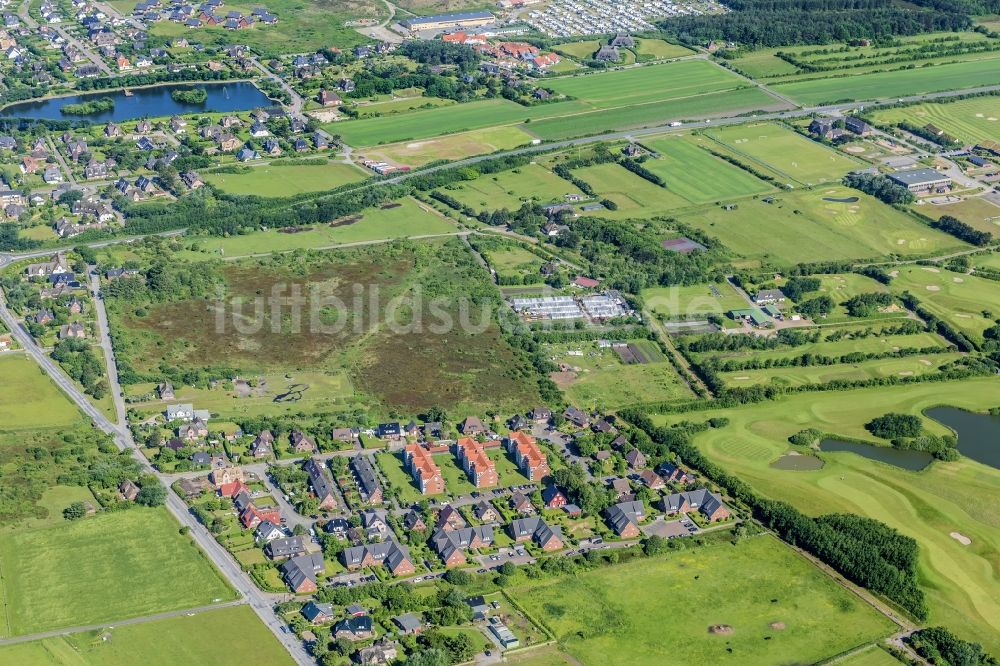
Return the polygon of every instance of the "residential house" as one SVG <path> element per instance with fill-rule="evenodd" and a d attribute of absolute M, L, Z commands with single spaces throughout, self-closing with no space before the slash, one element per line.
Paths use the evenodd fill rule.
<path fill-rule="evenodd" d="M 130 479 L 124 479 L 119 486 L 119 493 L 124 500 L 132 502 L 136 500 L 141 489 Z"/>
<path fill-rule="evenodd" d="M 400 424 L 396 422 L 378 424 L 374 432 L 377 438 L 391 440 L 399 440 L 402 436 L 402 430 Z"/>
<path fill-rule="evenodd" d="M 305 537 L 301 536 L 291 536 L 293 537 L 280 538 L 269 541 L 264 548 L 265 554 L 273 560 L 283 560 L 306 553 Z"/>
<path fill-rule="evenodd" d="M 435 529 L 438 530 L 455 530 L 467 527 L 468 523 L 458 510 L 449 504 L 443 508 L 438 514 Z"/>
<path fill-rule="evenodd" d="M 615 478 L 610 481 L 610 485 L 616 496 L 619 501 L 623 501 L 634 497 L 631 486 L 627 479 L 619 478 Z"/>
<path fill-rule="evenodd" d="M 423 627 L 421 620 L 411 613 L 407 613 L 393 618 L 393 620 L 400 629 L 400 632 L 405 635 L 416 635 L 422 633 Z"/>
<path fill-rule="evenodd" d="M 608 525 L 620 538 L 627 539 L 635 538 L 641 535 L 639 524 L 645 517 L 646 513 L 644 504 L 639 501 L 620 502 L 612 506 L 606 512 Z"/>
<path fill-rule="evenodd" d="M 274 435 L 268 430 L 264 430 L 256 437 L 250 449 L 250 455 L 257 458 L 267 457 L 273 455 Z"/>
<path fill-rule="evenodd" d="M 208 428 L 206 423 L 202 420 L 197 418 L 180 426 L 177 431 L 179 437 L 184 440 L 188 441 L 192 441 L 207 437 L 208 433 Z"/>
<path fill-rule="evenodd" d="M 416 443 L 407 445 L 404 451 L 404 457 L 406 466 L 422 494 L 427 495 L 441 494 L 445 490 L 443 477 L 438 466 L 434 462 L 431 455 L 425 447 Z"/>
<path fill-rule="evenodd" d="M 544 504 L 547 509 L 556 509 L 564 507 L 568 502 L 566 495 L 556 486 L 547 486 L 542 493 L 542 499 Z"/>
<path fill-rule="evenodd" d="M 489 548 L 494 542 L 494 534 L 491 526 L 478 526 L 476 527 L 468 527 L 456 530 L 438 530 L 431 538 L 431 544 L 447 567 L 457 566 L 465 563 L 466 559 L 464 553 L 471 549 Z"/>
<path fill-rule="evenodd" d="M 357 658 L 361 666 L 383 666 L 395 662 L 399 656 L 399 647 L 397 643 L 382 639 L 358 651 Z"/>
<path fill-rule="evenodd" d="M 461 432 L 468 437 L 473 437 L 479 434 L 484 434 L 487 430 L 480 419 L 475 416 L 469 416 L 458 426 Z"/>
<path fill-rule="evenodd" d="M 516 542 L 533 541 L 545 552 L 552 552 L 560 550 L 565 546 L 561 529 L 557 526 L 550 526 L 540 517 L 517 518 L 512 521 L 509 528 L 511 535 Z"/>
<path fill-rule="evenodd" d="M 367 456 L 361 455 L 352 457 L 351 466 L 357 482 L 359 492 L 363 501 L 369 504 L 382 504 L 384 497 L 383 489 L 376 473 Z"/>
<path fill-rule="evenodd" d="M 664 480 L 669 482 L 681 484 L 689 484 L 694 482 L 694 478 L 678 466 L 672 463 L 665 463 L 660 467 L 659 474 Z"/>
<path fill-rule="evenodd" d="M 512 509 L 522 515 L 529 515 L 535 513 L 535 507 L 527 496 L 520 492 L 515 492 L 511 495 L 510 502 Z"/>
<path fill-rule="evenodd" d="M 281 569 L 283 579 L 293 592 L 300 594 L 314 593 L 318 590 L 317 579 L 317 574 L 323 571 L 324 567 L 323 558 L 321 552 L 307 555 L 302 555 L 288 559 L 282 564 Z"/>
<path fill-rule="evenodd" d="M 335 612 L 332 604 L 310 601 L 300 611 L 304 618 L 313 625 L 330 623 L 334 618 Z"/>
<path fill-rule="evenodd" d="M 458 440 L 455 446 L 455 455 L 460 465 L 477 488 L 495 486 L 498 482 L 498 477 L 494 463 L 486 453 L 482 444 L 469 437 L 466 437 Z"/>
<path fill-rule="evenodd" d="M 782 291 L 779 289 L 765 289 L 757 292 L 752 298 L 754 304 L 759 306 L 784 302 L 786 298 Z"/>
<path fill-rule="evenodd" d="M 241 482 L 245 482 L 244 470 L 240 467 L 224 467 L 219 469 L 213 470 L 209 477 L 210 481 L 218 488 L 226 484 L 230 484 L 237 481 Z"/>
<path fill-rule="evenodd" d="M 641 482 L 652 490 L 659 490 L 665 487 L 665 482 L 658 474 L 651 470 L 646 469 L 641 472 L 639 476 Z"/>
<path fill-rule="evenodd" d="M 541 406 L 533 408 L 527 416 L 537 424 L 546 424 L 552 419 L 552 411 L 546 407 Z"/>
<path fill-rule="evenodd" d="M 564 413 L 564 418 L 576 427 L 585 428 L 590 425 L 590 417 L 584 412 L 572 406 L 568 406 Z"/>
<path fill-rule="evenodd" d="M 631 469 L 638 470 L 644 469 L 647 463 L 644 454 L 638 449 L 633 448 L 625 454 L 625 459 Z"/>
<path fill-rule="evenodd" d="M 393 539 L 389 539 L 382 542 L 350 547 L 345 549 L 341 553 L 341 560 L 347 569 L 354 570 L 366 567 L 372 567 L 380 564 L 384 566 L 395 576 L 401 576 L 413 574 L 415 569 L 408 549 Z"/>
<path fill-rule="evenodd" d="M 310 459 L 305 463 L 303 468 L 309 476 L 309 484 L 312 491 L 319 503 L 319 508 L 323 510 L 331 510 L 336 509 L 337 503 L 333 488 L 333 483 L 329 475 L 324 468 L 323 463 L 314 459 Z"/>
<path fill-rule="evenodd" d="M 83 324 L 79 322 L 74 322 L 74 323 L 61 326 L 58 335 L 59 339 L 68 339 L 72 338 L 77 339 L 83 339 L 87 337 L 86 331 Z"/>
<path fill-rule="evenodd" d="M 522 431 L 514 431 L 506 438 L 507 451 L 517 465 L 522 474 L 532 481 L 539 481 L 550 475 L 551 471 L 546 457 L 539 447 L 535 438 Z"/>
<path fill-rule="evenodd" d="M 297 453 L 311 453 L 318 452 L 318 448 L 314 440 L 300 431 L 293 431 L 290 436 L 292 450 Z"/>
<path fill-rule="evenodd" d="M 472 506 L 473 515 L 480 521 L 486 523 L 493 523 L 500 522 L 501 518 L 497 510 L 486 500 L 481 499 Z"/>
<path fill-rule="evenodd" d="M 361 526 L 365 529 L 367 538 L 371 541 L 382 541 L 389 535 L 391 531 L 387 521 L 387 515 L 385 511 L 375 510 L 365 510 L 360 513 Z"/>
<path fill-rule="evenodd" d="M 276 540 L 285 538 L 286 534 L 279 526 L 269 521 L 262 521 L 256 528 L 254 534 L 255 540 L 258 544 L 263 543 L 268 543 Z"/>
<path fill-rule="evenodd" d="M 410 509 L 405 515 L 403 521 L 403 527 L 409 531 L 422 531 L 426 530 L 426 525 L 420 513 L 413 509 Z"/>
<path fill-rule="evenodd" d="M 728 519 L 732 514 L 723 501 L 721 497 L 704 488 L 664 496 L 662 501 L 665 513 L 672 515 L 697 511 L 703 515 L 709 522 L 713 522 Z"/>

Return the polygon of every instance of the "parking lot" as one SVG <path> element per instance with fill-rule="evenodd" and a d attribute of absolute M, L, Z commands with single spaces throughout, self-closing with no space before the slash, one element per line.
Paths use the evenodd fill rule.
<path fill-rule="evenodd" d="M 678 520 L 656 520 L 642 527 L 642 531 L 648 536 L 658 536 L 664 538 L 675 538 L 687 536 L 691 536 L 697 533 L 698 527 L 689 519 L 685 517 Z"/>

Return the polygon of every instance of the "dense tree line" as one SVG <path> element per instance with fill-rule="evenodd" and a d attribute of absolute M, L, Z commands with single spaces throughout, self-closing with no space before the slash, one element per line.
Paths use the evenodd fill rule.
<path fill-rule="evenodd" d="M 883 39 L 899 35 L 911 35 L 927 32 L 969 29 L 972 23 L 967 12 L 955 7 L 953 2 L 940 1 L 949 7 L 936 6 L 924 1 L 920 9 L 898 6 L 888 0 L 726 0 L 725 4 L 733 11 L 721 15 L 689 16 L 667 19 L 659 25 L 666 32 L 690 43 L 701 43 L 717 39 L 735 41 L 742 46 L 771 47 L 804 44 L 824 44 L 864 38 Z"/>
<path fill-rule="evenodd" d="M 638 410 L 625 409 L 618 416 L 649 434 L 647 442 L 638 441 L 636 445 L 648 455 L 659 456 L 673 454 L 717 484 L 731 497 L 749 507 L 756 518 L 779 535 L 782 539 L 815 555 L 852 581 L 889 598 L 920 620 L 927 616 L 927 608 L 923 593 L 917 584 L 917 544 L 914 540 L 873 519 L 843 514 L 833 514 L 812 518 L 800 512 L 789 504 L 760 496 L 747 484 L 707 458 L 692 442 L 689 433 L 682 429 L 655 426 L 647 416 Z"/>
<path fill-rule="evenodd" d="M 849 315 L 853 317 L 869 317 L 875 314 L 881 309 L 888 307 L 894 303 L 895 299 L 892 295 L 887 293 L 870 292 L 856 295 L 843 303 Z"/>
<path fill-rule="evenodd" d="M 904 292 L 900 297 L 904 305 L 923 319 L 927 324 L 929 330 L 937 333 L 956 346 L 960 351 L 967 352 L 976 351 L 977 345 L 964 334 L 929 310 L 910 292 Z"/>
<path fill-rule="evenodd" d="M 971 244 L 981 247 L 988 245 L 992 242 L 992 234 L 989 232 L 980 231 L 961 221 L 951 216 L 946 215 L 931 224 L 933 227 Z"/>
<path fill-rule="evenodd" d="M 787 280 L 785 284 L 781 287 L 782 292 L 789 298 L 794 301 L 799 301 L 804 294 L 819 290 L 821 283 L 820 278 L 810 277 L 793 276 Z"/>
<path fill-rule="evenodd" d="M 944 627 L 937 626 L 917 630 L 903 640 L 919 655 L 932 664 L 940 666 L 988 666 L 1000 663 L 996 658 L 986 652 L 980 644 L 963 640 Z"/>
<path fill-rule="evenodd" d="M 885 176 L 861 173 L 852 173 L 845 176 L 843 181 L 846 186 L 859 190 L 877 198 L 888 204 L 909 204 L 915 200 L 914 194 L 904 187 L 889 180 Z"/>
<path fill-rule="evenodd" d="M 108 392 L 108 384 L 103 379 L 105 373 L 103 360 L 99 359 L 88 342 L 81 339 L 70 338 L 58 341 L 50 355 L 60 364 L 69 376 L 81 384 L 86 392 L 99 401 Z"/>

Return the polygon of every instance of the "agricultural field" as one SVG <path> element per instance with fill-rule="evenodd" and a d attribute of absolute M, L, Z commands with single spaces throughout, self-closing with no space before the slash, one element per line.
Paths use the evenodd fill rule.
<path fill-rule="evenodd" d="M 99 515 L 74 522 L 33 529 L 18 529 L 8 533 L 0 541 L 0 564 L 4 572 L 2 596 L 6 611 L 0 633 L 10 637 L 65 627 L 101 623 L 160 612 L 209 604 L 217 599 L 230 600 L 234 594 L 189 537 L 179 534 L 177 524 L 164 509 L 135 509 Z"/>
<path fill-rule="evenodd" d="M 880 124 L 896 124 L 904 121 L 920 126 L 931 123 L 966 143 L 973 143 L 990 140 L 996 141 L 1000 134 L 1000 113 L 996 97 L 976 97 L 944 103 L 925 102 L 901 108 L 878 110 L 873 115 L 873 120 Z"/>
<path fill-rule="evenodd" d="M 802 104 L 819 105 L 850 101 L 875 100 L 905 97 L 947 90 L 955 90 L 1000 84 L 1000 56 L 994 55 L 990 58 L 981 59 L 885 72 L 850 75 L 845 77 L 824 77 L 808 80 L 772 84 L 775 91 L 788 96 Z"/>
<path fill-rule="evenodd" d="M 263 625 L 248 605 L 242 605 L 198 614 L 44 639 L 0 648 L 0 664 L 29 666 L 131 666 L 136 663 L 152 666 L 171 666 L 181 663 L 206 663 L 207 658 L 219 666 L 240 666 L 247 663 L 264 663 L 283 666 L 294 663 L 290 656 Z"/>
<path fill-rule="evenodd" d="M 459 160 L 472 156 L 492 153 L 501 150 L 508 150 L 531 143 L 533 137 L 517 127 L 508 126 L 478 130 L 434 139 L 381 146 L 376 150 L 366 151 L 366 157 L 379 158 L 396 164 L 417 167 L 440 160 Z"/>
<path fill-rule="evenodd" d="M 487 404 L 510 410 L 525 409 L 538 400 L 538 388 L 524 359 L 504 341 L 493 318 L 499 296 L 488 275 L 459 240 L 388 244 L 310 255 L 230 262 L 219 268 L 227 294 L 222 307 L 202 299 L 155 304 L 137 315 L 134 310 L 120 311 L 112 301 L 110 314 L 120 357 L 141 372 L 158 373 L 159 364 L 169 357 L 171 364 L 192 368 L 235 368 L 248 375 L 346 374 L 350 382 L 326 381 L 308 398 L 347 408 L 355 402 L 411 411 L 437 406 L 476 413 Z M 256 315 L 260 328 L 240 331 L 235 322 L 237 309 L 249 307 L 258 294 L 287 294 L 294 283 L 303 294 L 298 325 L 290 317 L 288 307 L 262 308 Z M 391 299 L 407 295 L 420 318 L 410 320 L 411 307 L 395 308 Z M 469 327 L 458 326 L 460 308 L 468 306 Z M 407 382 L 385 381 L 391 376 L 408 376 Z M 492 386 L 489 396 L 480 391 L 483 384 Z M 354 386 L 354 395 L 345 398 L 347 386 Z M 211 311 L 212 316 L 191 316 Z"/>
<path fill-rule="evenodd" d="M 982 197 L 970 197 L 956 203 L 942 204 L 925 204 L 918 206 L 914 205 L 914 210 L 935 219 L 945 215 L 954 217 L 978 230 L 987 232 L 995 235 L 1000 234 L 1000 207 Z"/>
<path fill-rule="evenodd" d="M 361 182 L 369 176 L 359 168 L 342 163 L 289 165 L 278 163 L 249 167 L 245 173 L 219 173 L 205 172 L 201 175 L 205 181 L 230 194 L 269 197 L 286 197 L 309 192 L 315 192 L 333 189 L 350 183 Z"/>
<path fill-rule="evenodd" d="M 771 536 L 760 536 L 731 545 L 727 542 L 587 572 L 570 577 L 539 581 L 507 591 L 532 615 L 546 619 L 562 649 L 573 657 L 572 663 L 620 665 L 662 664 L 664 617 L 670 617 L 670 656 L 678 663 L 721 663 L 734 658 L 742 664 L 765 664 L 814 661 L 878 639 L 890 633 L 895 626 Z M 732 629 L 726 634 L 712 634 L 708 628 L 724 624 Z"/>
<path fill-rule="evenodd" d="M 659 424 L 724 416 L 730 425 L 695 435 L 695 444 L 713 460 L 767 496 L 786 501 L 811 515 L 843 511 L 872 517 L 916 539 L 920 548 L 919 577 L 931 610 L 927 626 L 943 624 L 969 640 L 979 641 L 994 654 L 1000 649 L 1000 585 L 992 566 L 1000 555 L 1000 474 L 966 457 L 954 462 L 935 462 L 921 472 L 912 472 L 849 452 L 818 454 L 826 464 L 819 470 L 786 470 L 771 468 L 771 463 L 789 450 L 788 437 L 805 428 L 815 428 L 835 436 L 871 442 L 864 424 L 891 411 L 919 415 L 926 409 L 943 404 L 974 411 L 997 406 L 995 377 L 827 392 L 818 400 L 816 394 L 793 394 L 750 406 L 655 417 Z M 925 427 L 932 433 L 947 434 L 945 426 L 925 418 Z M 970 539 L 968 546 L 951 536 L 952 531 Z"/>
<path fill-rule="evenodd" d="M 332 221 L 326 226 L 315 225 L 301 228 L 298 233 L 288 233 L 277 230 L 257 231 L 243 235 L 228 237 L 192 237 L 196 252 L 182 253 L 185 258 L 204 259 L 208 256 L 237 257 L 300 250 L 332 248 L 343 244 L 431 235 L 455 233 L 457 229 L 453 223 L 430 207 L 411 198 L 407 197 L 384 207 L 370 209 L 345 219 Z"/>
<path fill-rule="evenodd" d="M 747 307 L 747 301 L 727 282 L 720 282 L 712 285 L 701 285 L 656 287 L 643 290 L 641 295 L 647 308 L 654 313 L 672 316 L 689 316 L 713 313 L 721 314 L 731 310 Z"/>
<path fill-rule="evenodd" d="M 441 191 L 477 211 L 501 209 L 516 210 L 526 201 L 531 200 L 544 204 L 563 201 L 566 195 L 585 196 L 577 187 L 541 165 L 533 163 L 516 169 L 479 177 L 474 180 L 461 182 L 455 185 L 446 187 Z"/>
<path fill-rule="evenodd" d="M 687 138 L 677 137 L 666 137 L 657 139 L 643 139 L 642 144 L 658 152 L 659 158 L 646 160 L 642 166 L 664 179 L 668 189 L 694 204 L 699 204 L 748 196 L 773 191 L 771 186 L 739 168 L 713 156 Z"/>
<path fill-rule="evenodd" d="M 664 41 L 665 40 L 643 38 L 638 41 L 636 51 L 641 56 L 651 56 L 658 59 L 666 59 L 686 56 L 694 54 L 691 50 L 686 47 Z"/>
<path fill-rule="evenodd" d="M 81 420 L 82 415 L 49 377 L 43 373 L 37 364 L 24 353 L 8 353 L 0 355 L 0 374 L 4 379 L 0 384 L 0 431 L 14 431 L 45 427 L 55 427 L 68 426 Z"/>
<path fill-rule="evenodd" d="M 774 124 L 729 126 L 707 131 L 706 135 L 741 155 L 784 175 L 786 179 L 806 185 L 835 182 L 848 172 L 860 168 L 861 163 L 810 140 L 782 126 Z"/>
<path fill-rule="evenodd" d="M 948 322 L 957 329 L 975 339 L 981 339 L 983 331 L 993 325 L 995 320 L 1000 314 L 1000 291 L 996 282 L 971 275 L 963 275 L 939 268 L 923 266 L 903 266 L 898 269 L 898 275 L 893 279 L 892 288 L 895 292 L 909 291 L 920 300 L 922 304 L 935 314 Z"/>
<path fill-rule="evenodd" d="M 863 193 L 838 185 L 775 195 L 771 204 L 761 200 L 741 201 L 733 211 L 714 206 L 678 213 L 677 219 L 719 240 L 748 265 L 762 262 L 780 266 L 803 262 L 880 258 L 893 255 L 921 255 L 965 248 L 964 243 L 924 225 L 907 215 Z"/>
<path fill-rule="evenodd" d="M 719 374 L 726 385 L 732 387 L 742 387 L 760 385 L 771 385 L 793 387 L 814 384 L 822 384 L 838 381 L 860 381 L 874 378 L 911 377 L 938 373 L 941 366 L 961 358 L 961 353 L 943 353 L 941 354 L 929 354 L 899 358 L 878 359 L 851 364 L 774 368 L 758 370 L 740 370 Z"/>
<path fill-rule="evenodd" d="M 639 362 L 625 362 L 625 358 L 632 358 L 627 349 L 620 354 L 618 350 L 600 347 L 596 342 L 588 342 L 545 345 L 546 356 L 564 369 L 551 377 L 564 392 L 569 402 L 582 408 L 614 409 L 645 402 L 654 402 L 685 399 L 693 396 L 690 390 L 656 344 L 648 340 L 627 341 L 638 350 Z"/>
<path fill-rule="evenodd" d="M 618 164 L 606 163 L 577 169 L 573 173 L 592 187 L 600 199 L 608 198 L 618 205 L 617 211 L 602 210 L 598 212 L 601 217 L 614 218 L 627 218 L 650 217 L 690 205 L 688 201 L 668 188 L 658 186 L 634 174 Z"/>

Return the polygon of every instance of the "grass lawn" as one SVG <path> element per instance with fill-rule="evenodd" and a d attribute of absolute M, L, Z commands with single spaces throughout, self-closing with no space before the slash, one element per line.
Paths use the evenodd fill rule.
<path fill-rule="evenodd" d="M 607 198 L 619 205 L 616 211 L 601 210 L 596 212 L 602 217 L 615 218 L 629 218 L 653 216 L 691 205 L 685 199 L 671 189 L 658 186 L 634 174 L 618 164 L 608 163 L 576 169 L 574 174 L 590 185 L 601 199 Z"/>
<path fill-rule="evenodd" d="M 497 449 L 488 449 L 487 453 L 489 457 L 495 464 L 498 476 L 498 487 L 508 487 L 518 485 L 524 485 L 532 482 L 522 474 L 520 470 L 503 448 Z"/>
<path fill-rule="evenodd" d="M 62 513 L 65 508 L 77 501 L 88 502 L 95 507 L 100 506 L 89 488 L 80 486 L 54 485 L 47 488 L 35 505 L 47 511 L 46 517 L 42 518 L 31 517 L 18 524 L 16 529 L 32 529 L 59 525 L 64 527 L 65 523 Z M 10 531 L 15 528 L 9 526 Z"/>
<path fill-rule="evenodd" d="M 970 275 L 962 275 L 943 269 L 921 266 L 904 266 L 899 268 L 898 276 L 892 281 L 892 289 L 896 292 L 909 291 L 936 315 L 944 319 L 964 333 L 976 339 L 981 339 L 983 331 L 993 325 L 993 321 L 1000 313 L 1000 290 L 996 282 Z M 985 317 L 983 312 L 989 312 L 992 318 Z"/>
<path fill-rule="evenodd" d="M 456 496 L 468 494 L 475 491 L 476 487 L 472 483 L 465 471 L 461 468 L 454 456 L 449 453 L 432 456 L 441 471 L 445 484 L 446 493 L 452 496 Z"/>
<path fill-rule="evenodd" d="M 217 237 L 195 238 L 199 249 L 208 253 L 229 257 L 306 249 L 324 248 L 349 243 L 424 235 L 451 233 L 457 231 L 452 223 L 431 208 L 411 198 L 407 197 L 398 201 L 399 207 L 369 209 L 363 212 L 360 220 L 339 226 L 325 226 L 315 225 L 300 233 L 281 233 L 277 230 L 259 231 L 244 235 L 225 238 Z M 204 258 L 203 254 L 194 254 L 191 258 Z"/>
<path fill-rule="evenodd" d="M 773 85 L 775 90 L 794 99 L 803 104 L 819 105 L 845 101 L 883 99 L 934 92 L 1000 84 L 1000 56 L 995 54 L 988 58 L 895 71 L 840 77 L 825 76 L 813 80 L 793 82 Z"/>
<path fill-rule="evenodd" d="M 487 251 L 484 255 L 491 267 L 502 277 L 515 277 L 522 278 L 529 275 L 535 277 L 535 283 L 543 283 L 540 268 L 544 263 L 544 259 L 520 246 L 512 245 L 493 250 Z"/>
<path fill-rule="evenodd" d="M 648 288 L 642 291 L 642 297 L 647 307 L 654 313 L 670 315 L 697 315 L 709 313 L 724 313 L 730 310 L 747 307 L 747 301 L 727 282 L 721 282 L 713 285 L 697 285 Z M 716 291 L 712 292 L 712 286 Z"/>
<path fill-rule="evenodd" d="M 698 434 L 694 441 L 710 458 L 769 497 L 787 501 L 813 516 L 838 511 L 873 517 L 916 539 L 920 549 L 920 582 L 928 597 L 930 615 L 926 626 L 943 624 L 969 640 L 981 641 L 990 653 L 1000 651 L 1000 583 L 995 566 L 1000 557 L 1000 473 L 966 458 L 953 462 L 935 462 L 922 472 L 911 472 L 848 452 L 818 454 L 825 462 L 824 468 L 813 471 L 771 469 L 770 463 L 788 451 L 787 437 L 809 426 L 837 436 L 871 441 L 864 424 L 891 411 L 918 415 L 928 408 L 944 404 L 974 411 L 997 406 L 996 379 L 991 377 L 812 394 L 796 394 L 742 408 L 713 410 L 656 417 L 660 423 L 723 417 L 731 421 L 727 427 Z M 948 432 L 942 425 L 925 418 L 925 427 L 940 435 Z M 972 540 L 967 547 L 949 535 L 954 530 Z"/>
<path fill-rule="evenodd" d="M 424 497 L 415 485 L 410 474 L 405 469 L 401 454 L 385 453 L 377 453 L 375 456 L 377 464 L 391 486 L 400 491 L 400 499 L 405 505 L 420 501 Z"/>
<path fill-rule="evenodd" d="M 719 373 L 727 386 L 740 387 L 768 384 L 783 386 L 800 386 L 804 384 L 820 384 L 835 381 L 851 381 L 882 377 L 893 377 L 918 376 L 937 373 L 940 366 L 962 357 L 957 353 L 936 354 L 873 360 L 852 364 L 846 364 L 777 368 L 758 370 L 742 370 Z"/>
<path fill-rule="evenodd" d="M 637 403 L 686 399 L 692 397 L 692 393 L 670 363 L 653 354 L 658 350 L 649 350 L 654 362 L 643 364 L 624 364 L 614 349 L 602 349 L 594 342 L 546 345 L 546 353 L 556 364 L 564 364 L 576 369 L 568 373 L 556 374 L 557 383 L 564 391 L 569 402 L 581 408 L 616 409 Z M 642 344 L 648 341 L 633 341 L 644 350 L 649 348 Z M 582 355 L 569 355 L 570 351 L 580 351 Z"/>
<path fill-rule="evenodd" d="M 760 50 L 752 51 L 734 60 L 730 61 L 733 66 L 752 78 L 763 78 L 797 73 L 798 68 L 775 55 L 773 50 L 762 49 Z"/>
<path fill-rule="evenodd" d="M 771 536 L 760 536 L 735 545 L 718 544 L 582 573 L 573 577 L 540 581 L 508 591 L 535 617 L 544 617 L 563 648 L 580 662 L 588 664 L 627 665 L 662 664 L 667 653 L 671 663 L 708 664 L 734 661 L 743 664 L 811 663 L 889 634 L 895 626 Z M 708 633 L 711 625 L 729 625 L 733 633 L 722 635 Z M 669 640 L 663 634 L 665 617 L 670 617 Z M 772 623 L 784 623 L 784 629 L 771 628 Z"/>
<path fill-rule="evenodd" d="M 247 605 L 196 614 L 191 617 L 185 616 L 119 627 L 98 632 L 87 632 L 51 638 L 0 648 L 0 664 L 31 666 L 130 666 L 139 663 L 149 666 L 173 666 L 177 664 L 211 663 L 215 666 L 242 666 L 248 663 L 264 663 L 278 665 L 293 664 L 291 657 Z"/>
<path fill-rule="evenodd" d="M 361 169 L 341 163 L 332 163 L 324 165 L 283 165 L 279 163 L 250 167 L 250 172 L 237 174 L 204 172 L 202 175 L 205 181 L 230 194 L 269 197 L 286 197 L 308 192 L 314 192 L 333 189 L 346 184 L 365 180 L 367 176 Z"/>
<path fill-rule="evenodd" d="M 212 603 L 213 599 L 232 599 L 235 595 L 190 538 L 178 534 L 178 525 L 165 510 L 136 508 L 128 511 L 99 515 L 76 522 L 38 529 L 18 530 L 0 539 L 0 566 L 3 572 L 3 600 L 7 609 L 5 635 L 21 635 L 64 627 L 98 623 Z"/>
<path fill-rule="evenodd" d="M 844 659 L 834 662 L 839 666 L 898 666 L 900 662 L 884 650 L 875 645 L 867 649 L 857 652 Z"/>
<path fill-rule="evenodd" d="M 921 126 L 931 123 L 967 143 L 972 143 L 989 140 L 996 140 L 1000 133 L 1000 111 L 997 107 L 996 97 L 977 97 L 945 103 L 927 102 L 896 109 L 887 109 L 876 112 L 873 117 L 877 123 L 894 124 L 905 121 Z"/>
<path fill-rule="evenodd" d="M 513 170 L 480 177 L 443 190 L 447 194 L 460 202 L 477 210 L 506 208 L 510 210 L 518 210 L 524 201 L 530 199 L 545 204 L 558 201 L 562 202 L 566 194 L 573 194 L 583 197 L 583 193 L 572 184 L 541 165 L 533 163 Z"/>
<path fill-rule="evenodd" d="M 167 405 L 179 402 L 191 402 L 201 409 L 206 409 L 224 419 L 235 419 L 245 417 L 334 410 L 338 402 L 352 397 L 354 392 L 350 379 L 345 372 L 295 372 L 287 379 L 284 373 L 257 376 L 259 390 L 248 396 L 238 396 L 235 391 L 216 388 L 176 387 L 176 399 L 167 401 L 136 402 L 130 405 L 141 412 L 158 413 L 164 411 Z M 287 402 L 275 402 L 276 396 L 304 388 L 300 399 Z"/>
<path fill-rule="evenodd" d="M 48 427 L 68 426 L 80 420 L 82 416 L 75 406 L 42 371 L 38 365 L 24 353 L 5 353 L 0 356 L 0 376 L 3 380 L 0 384 L 0 429 L 10 431 Z"/>
<path fill-rule="evenodd" d="M 500 127 L 477 130 L 460 134 L 455 134 L 440 138 L 386 145 L 372 151 L 366 151 L 366 156 L 379 157 L 400 165 L 421 166 L 439 160 L 458 160 L 477 155 L 492 153 L 501 150 L 508 150 L 530 143 L 533 137 L 515 126 Z"/>
<path fill-rule="evenodd" d="M 648 55 L 660 59 L 675 58 L 690 55 L 694 52 L 683 46 L 672 44 L 663 40 L 642 38 L 638 40 L 637 50 L 640 55 Z"/>
<path fill-rule="evenodd" d="M 712 206 L 677 215 L 679 220 L 719 239 L 739 257 L 781 265 L 815 261 L 879 258 L 894 254 L 911 255 L 964 249 L 965 244 L 918 222 L 909 216 L 862 193 L 836 184 L 819 189 L 778 194 L 771 205 L 758 200 L 740 202 L 734 211 Z M 858 202 L 844 203 L 823 200 L 857 196 Z"/>
<path fill-rule="evenodd" d="M 954 217 L 978 230 L 994 234 L 994 236 L 1000 234 L 1000 207 L 981 197 L 969 197 L 957 203 L 939 205 L 933 204 L 914 205 L 914 210 L 935 219 L 948 215 Z"/>
<path fill-rule="evenodd" d="M 708 136 L 738 153 L 782 174 L 790 181 L 795 181 L 807 185 L 837 181 L 849 171 L 860 168 L 863 164 L 776 124 L 766 124 L 733 126 L 710 130 Z"/>
<path fill-rule="evenodd" d="M 578 59 L 587 59 L 594 55 L 601 45 L 600 41 L 594 40 L 582 41 L 554 44 L 551 48 L 555 51 L 561 52 Z"/>
<path fill-rule="evenodd" d="M 696 204 L 705 203 L 765 193 L 774 190 L 771 186 L 741 169 L 715 157 L 685 137 L 666 137 L 657 139 L 643 139 L 642 143 L 654 149 L 660 154 L 660 158 L 644 161 L 643 166 L 664 179 L 669 190 Z"/>

